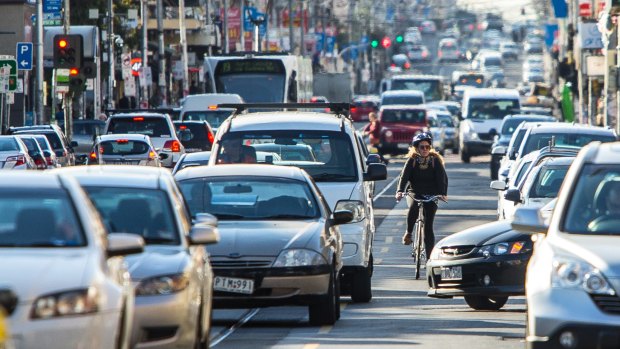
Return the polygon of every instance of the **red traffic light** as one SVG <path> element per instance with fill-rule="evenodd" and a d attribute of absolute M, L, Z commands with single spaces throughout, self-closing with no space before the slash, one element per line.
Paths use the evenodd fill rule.
<path fill-rule="evenodd" d="M 61 48 L 65 48 L 68 44 L 66 40 L 62 39 L 61 38 L 58 42 L 58 46 Z"/>
<path fill-rule="evenodd" d="M 383 38 L 381 42 L 382 47 L 387 49 L 388 48 L 391 46 L 391 39 L 387 36 Z"/>

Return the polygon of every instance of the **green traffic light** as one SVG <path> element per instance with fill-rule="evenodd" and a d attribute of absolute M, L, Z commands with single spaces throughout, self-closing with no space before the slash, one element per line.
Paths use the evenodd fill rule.
<path fill-rule="evenodd" d="M 402 43 L 403 41 L 403 37 L 402 35 L 398 35 L 397 37 L 396 35 L 396 42 L 398 43 Z"/>
<path fill-rule="evenodd" d="M 372 40 L 371 43 L 371 47 L 373 48 L 377 48 L 379 43 L 378 44 L 378 40 Z"/>

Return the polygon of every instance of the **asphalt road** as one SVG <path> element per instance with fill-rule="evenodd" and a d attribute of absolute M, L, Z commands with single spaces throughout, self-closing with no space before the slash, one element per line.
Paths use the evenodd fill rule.
<path fill-rule="evenodd" d="M 373 300 L 366 304 L 353 304 L 347 296 L 342 298 L 342 317 L 334 326 L 313 327 L 308 324 L 307 307 L 282 307 L 241 310 L 215 310 L 213 314 L 212 347 L 241 349 L 246 348 L 312 349 L 321 348 L 401 348 L 415 346 L 421 348 L 522 348 L 525 322 L 525 297 L 513 297 L 501 311 L 493 312 L 474 311 L 467 306 L 462 298 L 448 299 L 434 299 L 426 296 L 427 286 L 424 273 L 419 281 L 414 279 L 414 271 L 408 247 L 399 244 L 404 231 L 406 204 L 394 202 L 395 180 L 404 162 L 404 158 L 394 158 L 390 161 L 388 180 L 377 182 L 375 209 L 376 222 L 378 227 L 374 243 L 375 271 L 373 278 Z M 457 155 L 446 155 L 449 180 L 449 203 L 440 205 L 435 225 L 437 239 L 469 227 L 495 220 L 496 193 L 489 188 L 488 156 L 473 158 L 471 164 L 461 164 Z"/>

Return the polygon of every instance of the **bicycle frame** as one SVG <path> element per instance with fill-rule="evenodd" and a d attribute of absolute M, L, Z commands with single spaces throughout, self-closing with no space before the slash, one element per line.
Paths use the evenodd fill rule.
<path fill-rule="evenodd" d="M 421 260 L 424 240 L 425 223 L 424 212 L 424 203 L 433 202 L 437 203 L 441 196 L 431 196 L 424 199 L 416 199 L 411 193 L 407 193 L 407 201 L 409 206 L 409 203 L 418 205 L 419 209 L 418 216 L 416 221 L 414 230 L 415 234 L 414 240 L 412 246 L 412 254 L 415 259 L 416 269 L 415 279 L 419 279 L 420 275 Z"/>

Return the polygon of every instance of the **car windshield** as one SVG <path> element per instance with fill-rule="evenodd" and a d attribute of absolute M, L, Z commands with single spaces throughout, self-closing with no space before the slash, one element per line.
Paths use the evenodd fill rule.
<path fill-rule="evenodd" d="M 262 147 L 293 146 L 297 146 L 306 149 L 310 148 L 314 155 L 314 160 L 308 160 L 308 157 L 288 160 L 277 160 L 278 150 L 272 152 L 276 156 L 264 156 L 264 162 L 279 165 L 288 165 L 300 167 L 308 172 L 317 182 L 326 181 L 350 182 L 357 180 L 357 166 L 351 140 L 347 134 L 339 131 L 309 131 L 271 130 L 269 131 L 235 132 L 228 133 L 223 136 L 221 145 L 218 149 L 217 163 L 242 163 L 263 162 L 254 154 Z M 252 146 L 258 144 L 258 149 Z"/>
<path fill-rule="evenodd" d="M 234 112 L 231 110 L 212 110 L 208 111 L 188 111 L 183 114 L 183 121 L 191 121 L 196 120 L 203 121 L 207 121 L 212 128 L 218 128 L 226 118 L 228 118 Z"/>
<path fill-rule="evenodd" d="M 86 190 L 100 213 L 110 232 L 123 232 L 142 236 L 147 244 L 180 245 L 180 237 L 175 222 L 171 204 L 165 192 L 157 189 L 118 187 L 85 186 Z"/>
<path fill-rule="evenodd" d="M 414 105 L 423 104 L 424 102 L 423 96 L 384 96 L 381 101 L 381 105 L 393 105 L 397 104 L 410 105 Z"/>
<path fill-rule="evenodd" d="M 620 235 L 620 165 L 598 164 L 585 164 L 580 175 L 575 178 L 577 182 L 573 193 L 569 198 L 562 225 L 562 231 L 569 233 L 584 234 Z"/>
<path fill-rule="evenodd" d="M 383 110 L 381 114 L 381 122 L 386 123 L 402 122 L 403 123 L 425 123 L 426 119 L 426 112 L 423 110 L 393 110 Z"/>
<path fill-rule="evenodd" d="M 559 133 L 542 133 L 530 134 L 525 140 L 525 144 L 522 145 L 523 150 L 520 155 L 523 156 L 528 154 L 533 151 L 538 150 L 550 144 L 552 138 L 554 138 L 556 146 L 565 146 L 582 147 L 593 141 L 608 142 L 614 142 L 617 138 L 610 134 L 597 134 L 575 133 Z"/>
<path fill-rule="evenodd" d="M 444 127 L 454 127 L 453 119 L 449 116 L 445 115 L 438 115 L 437 117 L 439 122 L 439 126 Z"/>
<path fill-rule="evenodd" d="M 162 117 L 134 116 L 136 117 L 112 117 L 107 130 L 107 134 L 141 134 L 153 137 L 171 137 L 171 131 L 166 118 Z"/>
<path fill-rule="evenodd" d="M 284 99 L 284 90 L 286 74 L 282 73 L 273 74 L 269 73 L 241 74 L 232 73 L 228 74 L 216 75 L 216 88 L 218 93 L 239 94 L 246 103 L 252 103 L 261 102 L 265 103 L 272 102 L 282 102 Z"/>
<path fill-rule="evenodd" d="M 492 66 L 497 67 L 501 67 L 501 59 L 498 57 L 487 57 L 484 61 L 484 65 L 487 67 Z"/>
<path fill-rule="evenodd" d="M 18 151 L 19 149 L 17 142 L 13 137 L 4 137 L 0 138 L 0 152 L 7 151 L 12 151 L 10 152 Z"/>
<path fill-rule="evenodd" d="M 471 98 L 469 101 L 467 118 L 489 120 L 503 119 L 503 117 L 514 112 L 514 111 L 519 109 L 519 99 L 503 99 L 481 98 Z"/>
<path fill-rule="evenodd" d="M 211 213 L 221 220 L 252 220 L 275 219 L 305 219 L 318 217 L 320 213 L 315 199 L 307 183 L 295 180 L 281 178 L 255 177 L 250 179 L 246 176 L 235 177 L 228 176 L 224 177 L 201 178 L 181 181 L 179 184 L 190 210 L 191 214 L 195 217 L 197 213 Z"/>
<path fill-rule="evenodd" d="M 412 90 L 423 91 L 426 101 L 431 101 L 442 100 L 443 96 L 442 84 L 440 80 L 432 79 L 393 79 L 391 86 L 391 90 Z"/>
<path fill-rule="evenodd" d="M 552 198 L 557 197 L 560 187 L 566 175 L 569 166 L 548 167 L 544 168 L 539 171 L 529 194 L 529 198 Z"/>
<path fill-rule="evenodd" d="M 0 217 L 0 247 L 74 247 L 86 245 L 86 239 L 76 216 L 74 207 L 67 193 L 61 190 L 45 190 L 38 189 L 0 189 L 0 209 L 2 213 Z"/>
<path fill-rule="evenodd" d="M 150 148 L 148 144 L 144 142 L 140 141 L 136 141 L 123 139 L 118 140 L 101 142 L 100 145 L 99 152 L 104 155 L 133 155 L 144 154 L 149 152 Z"/>

